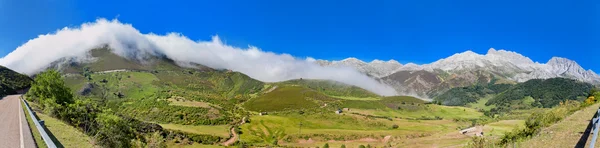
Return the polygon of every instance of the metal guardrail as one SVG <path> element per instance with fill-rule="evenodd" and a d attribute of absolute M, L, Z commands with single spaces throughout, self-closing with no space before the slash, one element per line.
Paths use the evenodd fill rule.
<path fill-rule="evenodd" d="M 590 148 L 594 148 L 597 140 L 600 127 L 599 120 L 600 122 L 600 107 L 596 112 L 596 113 L 592 120 L 592 127 L 593 135 L 592 140 L 590 144 Z"/>
<path fill-rule="evenodd" d="M 33 112 L 30 107 L 28 103 L 23 98 L 21 94 L 20 98 L 22 102 L 23 101 L 28 111 L 32 121 L 33 121 L 46 145 L 49 147 L 47 148 L 57 148 L 57 147 L 52 140 L 48 135 L 44 129 L 42 124 L 40 124 L 40 120 L 39 120 L 34 116 Z"/>

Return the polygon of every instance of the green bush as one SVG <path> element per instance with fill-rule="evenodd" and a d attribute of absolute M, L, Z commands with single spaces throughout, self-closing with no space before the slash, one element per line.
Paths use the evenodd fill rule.
<path fill-rule="evenodd" d="M 98 131 L 94 137 L 95 137 L 96 144 L 100 145 L 104 147 L 131 147 L 131 140 L 135 138 L 134 135 L 129 126 L 127 126 L 127 122 L 117 116 L 110 113 L 100 113 L 96 119 L 98 123 Z"/>
<path fill-rule="evenodd" d="M 49 70 L 41 73 L 37 75 L 32 84 L 31 88 L 28 93 L 28 95 L 32 101 L 36 102 L 41 104 L 43 108 L 48 107 L 55 107 L 54 103 L 55 104 L 61 106 L 65 106 L 74 102 L 72 93 L 70 89 L 65 84 L 61 76 L 57 71 L 53 70 Z M 53 109 L 59 109 L 58 107 Z"/>
<path fill-rule="evenodd" d="M 556 107 L 550 110 L 542 112 L 535 112 L 526 120 L 525 124 L 525 128 L 519 129 L 515 129 L 512 131 L 505 134 L 501 139 L 498 144 L 501 145 L 505 145 L 518 140 L 529 138 L 540 132 L 542 128 L 547 127 L 563 119 L 575 111 L 582 108 L 582 103 L 575 101 L 567 100 L 566 102 L 562 102 Z"/>

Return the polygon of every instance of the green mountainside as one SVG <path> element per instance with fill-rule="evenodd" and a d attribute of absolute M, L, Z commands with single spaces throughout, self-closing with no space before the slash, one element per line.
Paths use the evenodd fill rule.
<path fill-rule="evenodd" d="M 499 94 L 487 102 L 486 105 L 494 104 L 500 106 L 510 106 L 511 102 L 515 100 L 520 100 L 527 97 L 531 97 L 535 100 L 532 105 L 538 107 L 546 107 L 544 108 L 552 107 L 566 100 L 573 100 L 582 101 L 588 97 L 591 90 L 594 86 L 588 83 L 582 82 L 576 80 L 564 78 L 552 78 L 548 79 L 534 79 L 518 84 Z"/>
<path fill-rule="evenodd" d="M 172 60 L 148 55 L 144 61 L 132 61 L 112 53 L 109 48 L 101 48 L 90 51 L 94 61 L 85 63 L 72 63 L 52 66 L 66 74 L 65 81 L 68 87 L 79 96 L 92 99 L 113 109 L 121 114 L 133 117 L 143 121 L 162 123 L 169 123 L 189 125 L 221 125 L 233 123 L 254 112 L 267 111 L 285 111 L 319 109 L 332 110 L 337 109 L 343 100 L 337 97 L 376 98 L 380 98 L 380 96 L 358 87 L 333 81 L 301 79 L 272 83 L 266 83 L 253 79 L 242 73 L 225 70 L 217 70 L 196 64 L 190 68 L 177 66 Z M 328 107 L 321 107 L 327 103 Z"/>
<path fill-rule="evenodd" d="M 13 94 L 17 93 L 18 90 L 24 89 L 30 86 L 32 79 L 27 76 L 14 71 L 8 68 L 1 66 L 0 67 L 0 97 L 2 97 L 6 95 Z"/>
<path fill-rule="evenodd" d="M 172 147 L 196 146 L 201 147 L 223 145 L 247 147 L 315 147 L 330 143 L 335 148 L 345 144 L 349 147 L 371 146 L 382 147 L 392 147 L 406 145 L 421 147 L 454 146 L 462 146 L 470 140 L 470 136 L 456 135 L 461 129 L 489 124 L 512 123 L 499 129 L 483 129 L 491 138 L 503 136 L 502 131 L 509 131 L 523 124 L 523 120 L 503 113 L 518 110 L 515 116 L 528 116 L 537 109 L 543 111 L 565 100 L 583 100 L 593 87 L 589 84 L 568 79 L 558 78 L 543 80 L 531 80 L 523 83 L 513 84 L 498 83 L 493 79 L 479 82 L 471 86 L 453 88 L 439 95 L 431 102 L 408 96 L 380 96 L 358 87 L 328 80 L 298 79 L 271 83 L 261 82 L 239 72 L 214 69 L 190 62 L 188 67 L 180 67 L 172 60 L 158 56 L 148 55 L 141 61 L 131 60 L 112 53 L 108 47 L 91 50 L 92 61 L 80 63 L 64 61 L 54 63 L 53 68 L 59 69 L 63 76 L 51 76 L 63 78 L 66 85 L 74 95 L 74 102 L 54 109 L 61 114 L 50 115 L 78 127 L 89 124 L 98 128 L 98 133 L 135 136 L 122 138 L 122 142 L 135 141 L 150 145 L 157 137 Z M 89 116 L 94 118 L 72 118 Z M 228 143 L 229 139 L 236 143 Z M 108 144 L 98 143 L 104 146 Z"/>
<path fill-rule="evenodd" d="M 364 89 L 351 85 L 329 80 L 321 80 L 299 79 L 295 80 L 290 80 L 282 82 L 279 82 L 279 84 L 298 85 L 306 87 L 323 93 L 327 95 L 334 96 L 347 96 L 364 98 L 365 97 L 378 97 L 380 96 Z"/>
<path fill-rule="evenodd" d="M 465 87 L 459 87 L 453 88 L 434 98 L 434 100 L 440 102 L 444 105 L 455 106 L 463 106 L 469 103 L 476 102 L 481 98 L 485 97 L 487 95 L 492 94 L 496 94 L 502 92 L 506 90 L 512 86 L 511 84 L 496 84 L 490 83 L 486 85 L 476 85 Z"/>
<path fill-rule="evenodd" d="M 567 100 L 575 100 L 582 101 L 588 96 L 590 91 L 594 86 L 588 83 L 582 82 L 576 80 L 564 78 L 551 78 L 549 79 L 534 79 L 513 85 L 511 84 L 494 84 L 490 83 L 486 85 L 476 85 L 464 87 L 453 88 L 437 97 L 433 100 L 442 103 L 440 104 L 455 106 L 463 106 L 469 103 L 473 103 L 479 101 L 480 98 L 484 98 L 487 95 L 495 95 L 485 104 L 487 105 L 508 106 L 518 100 L 526 99 L 528 97 L 535 99 L 533 106 L 536 107 L 543 107 L 547 108 L 557 105 L 559 102 Z"/>

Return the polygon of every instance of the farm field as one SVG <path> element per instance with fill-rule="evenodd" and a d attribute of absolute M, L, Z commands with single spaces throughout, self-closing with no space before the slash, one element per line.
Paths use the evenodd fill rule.
<path fill-rule="evenodd" d="M 343 144 L 347 146 L 369 145 L 374 146 L 383 146 L 387 144 L 401 144 L 402 139 L 417 139 L 450 133 L 458 133 L 459 128 L 468 126 L 468 122 L 456 122 L 450 119 L 438 120 L 418 120 L 396 119 L 391 120 L 378 118 L 372 118 L 348 113 L 338 114 L 333 113 L 329 114 L 324 113 L 323 115 L 277 115 L 255 116 L 251 118 L 251 122 L 241 126 L 242 133 L 246 133 L 241 136 L 242 141 L 268 144 L 272 143 L 276 140 L 270 137 L 276 137 L 280 145 L 295 146 L 319 146 L 325 143 L 330 143 L 330 146 L 337 146 Z M 451 144 L 468 140 L 468 136 L 458 140 L 452 139 L 446 140 Z"/>

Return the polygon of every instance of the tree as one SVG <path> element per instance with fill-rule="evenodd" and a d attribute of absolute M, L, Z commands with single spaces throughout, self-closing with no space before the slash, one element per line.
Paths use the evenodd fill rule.
<path fill-rule="evenodd" d="M 63 107 L 74 102 L 72 93 L 70 89 L 65 85 L 60 73 L 54 70 L 48 70 L 37 75 L 32 83 L 30 91 L 28 92 L 28 96 L 32 97 L 31 100 L 40 104 L 41 104 L 42 108 L 48 111 L 52 115 L 58 112 Z"/>
<path fill-rule="evenodd" d="M 340 148 L 346 148 L 345 144 L 342 144 Z"/>
<path fill-rule="evenodd" d="M 400 127 L 396 124 L 395 124 L 391 127 L 394 129 L 396 129 Z"/>
<path fill-rule="evenodd" d="M 329 148 L 329 144 L 328 143 L 324 143 L 326 144 L 322 147 L 325 148 Z"/>
<path fill-rule="evenodd" d="M 367 148 L 363 145 L 360 145 L 359 148 Z"/>
<path fill-rule="evenodd" d="M 83 72 L 82 75 L 88 79 L 88 81 L 92 80 L 91 75 L 93 73 L 90 69 L 90 68 L 86 66 L 86 67 L 83 68 Z"/>

